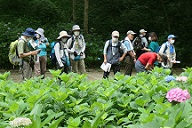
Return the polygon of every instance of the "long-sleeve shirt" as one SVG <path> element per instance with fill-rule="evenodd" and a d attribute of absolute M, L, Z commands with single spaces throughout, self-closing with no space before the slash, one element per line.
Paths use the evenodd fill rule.
<path fill-rule="evenodd" d="M 66 44 L 59 42 L 61 43 L 57 42 L 54 47 L 55 54 L 57 61 L 59 65 L 59 67 L 63 67 L 64 65 L 62 62 L 61 58 L 65 55 L 67 57 L 69 57 L 68 53 L 67 46 Z"/>
<path fill-rule="evenodd" d="M 46 43 L 49 43 L 46 37 L 46 41 L 45 39 L 43 43 L 42 41 L 38 39 L 35 41 L 37 45 L 37 49 L 41 49 L 40 53 L 37 55 L 42 56 L 46 56 L 47 54 L 46 47 L 47 49 Z"/>
<path fill-rule="evenodd" d="M 76 37 L 73 35 L 69 40 L 68 38 L 67 45 L 68 51 L 70 55 L 70 58 L 74 60 L 75 56 L 74 55 L 74 50 L 77 54 L 78 55 L 79 55 L 82 53 L 80 52 L 84 53 L 80 56 L 80 59 L 84 59 L 85 57 L 85 52 L 84 54 L 86 47 L 86 45 L 83 35 L 78 35 L 80 36 Z"/>
<path fill-rule="evenodd" d="M 151 41 L 148 48 L 149 48 L 151 52 L 158 52 L 159 48 L 159 46 L 158 42 L 152 41 Z"/>

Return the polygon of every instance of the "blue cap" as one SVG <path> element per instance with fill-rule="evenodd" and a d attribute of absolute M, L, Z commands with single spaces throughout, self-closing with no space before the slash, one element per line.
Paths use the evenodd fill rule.
<path fill-rule="evenodd" d="M 25 32 L 22 33 L 22 35 L 30 37 L 32 37 L 36 34 L 35 33 L 34 29 L 30 28 L 26 28 Z"/>
<path fill-rule="evenodd" d="M 176 38 L 176 36 L 172 34 L 170 34 L 167 39 L 174 38 Z"/>

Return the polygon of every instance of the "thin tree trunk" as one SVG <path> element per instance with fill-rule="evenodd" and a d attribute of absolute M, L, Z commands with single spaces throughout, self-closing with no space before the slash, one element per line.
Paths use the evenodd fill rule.
<path fill-rule="evenodd" d="M 76 0 L 73 0 L 73 23 L 76 23 Z"/>
<path fill-rule="evenodd" d="M 88 34 L 88 8 L 89 0 L 84 0 L 84 33 L 87 34 Z"/>
<path fill-rule="evenodd" d="M 166 8 L 164 4 L 164 0 L 159 0 L 161 1 L 164 12 L 166 20 L 168 32 L 171 32 L 171 29 L 169 19 Z"/>

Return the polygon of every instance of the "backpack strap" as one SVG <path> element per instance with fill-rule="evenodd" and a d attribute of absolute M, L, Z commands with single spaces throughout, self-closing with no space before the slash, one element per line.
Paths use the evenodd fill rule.
<path fill-rule="evenodd" d="M 118 44 L 116 46 L 112 46 L 112 40 L 109 40 L 109 42 L 108 49 L 110 46 L 112 51 L 112 47 L 114 47 L 118 48 L 119 53 L 120 52 L 120 48 L 122 43 L 119 41 L 118 40 Z"/>
<path fill-rule="evenodd" d="M 70 50 L 73 46 L 75 41 L 74 36 L 72 36 L 72 40 L 71 44 L 69 48 Z"/>
<path fill-rule="evenodd" d="M 165 47 L 163 53 L 165 53 L 167 49 L 167 43 L 165 41 L 164 45 L 165 43 Z"/>
<path fill-rule="evenodd" d="M 61 50 L 62 50 L 61 43 L 59 42 L 55 42 L 54 46 L 53 44 L 53 50 L 55 46 L 57 43 L 59 43 L 60 49 Z"/>
<path fill-rule="evenodd" d="M 69 48 L 70 49 L 73 47 L 75 40 L 74 36 L 70 37 L 72 38 L 72 40 L 71 44 Z M 80 33 L 79 38 L 79 39 L 83 39 L 83 37 Z"/>

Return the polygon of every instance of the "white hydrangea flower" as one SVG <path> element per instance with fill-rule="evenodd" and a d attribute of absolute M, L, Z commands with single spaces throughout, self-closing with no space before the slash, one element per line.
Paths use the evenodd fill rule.
<path fill-rule="evenodd" d="M 13 127 L 27 126 L 33 123 L 31 121 L 29 118 L 25 118 L 19 117 L 17 118 L 16 118 L 12 121 L 10 121 L 10 125 Z"/>

